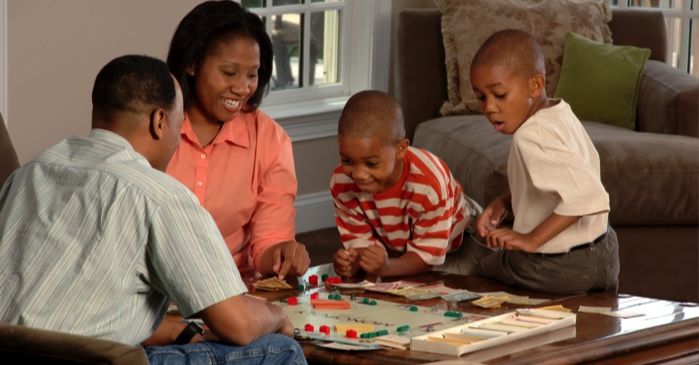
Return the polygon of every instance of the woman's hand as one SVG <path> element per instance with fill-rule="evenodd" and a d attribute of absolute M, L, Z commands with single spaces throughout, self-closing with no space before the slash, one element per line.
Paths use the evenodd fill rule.
<path fill-rule="evenodd" d="M 310 257 L 304 245 L 294 240 L 295 241 L 286 241 L 271 247 L 273 264 L 272 269 L 277 275 L 280 280 L 283 280 L 286 275 L 299 276 L 304 274 L 308 269 L 310 265 Z"/>

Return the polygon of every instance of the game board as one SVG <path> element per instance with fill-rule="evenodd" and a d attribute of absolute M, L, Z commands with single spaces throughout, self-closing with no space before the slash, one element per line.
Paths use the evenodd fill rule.
<path fill-rule="evenodd" d="M 460 312 L 446 311 L 429 307 L 371 299 L 358 296 L 354 297 L 331 292 L 321 288 L 317 292 L 320 299 L 328 299 L 348 302 L 351 309 L 314 309 L 311 304 L 311 292 L 292 300 L 298 303 L 291 305 L 284 301 L 274 302 L 282 308 L 300 334 L 315 339 L 335 340 L 346 343 L 373 343 L 377 337 L 387 335 L 401 336 L 408 340 L 413 337 L 483 319 L 488 316 Z M 320 332 L 320 326 L 327 326 L 326 333 Z M 356 332 L 348 336 L 350 329 Z"/>

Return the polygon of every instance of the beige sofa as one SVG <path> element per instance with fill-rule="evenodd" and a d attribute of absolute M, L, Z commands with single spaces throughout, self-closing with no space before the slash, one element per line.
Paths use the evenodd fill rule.
<path fill-rule="evenodd" d="M 621 268 L 619 292 L 682 301 L 699 301 L 699 140 L 699 80 L 667 65 L 665 24 L 662 13 L 630 9 L 614 10 L 610 26 L 615 44 L 624 44 L 650 48 L 652 52 L 641 83 L 637 115 L 637 132 L 590 121 L 582 121 L 600 153 L 603 183 L 610 194 L 611 206 L 610 220 L 619 235 Z M 440 28 L 440 12 L 435 9 L 404 9 L 399 16 L 397 48 L 396 93 L 404 110 L 407 130 L 415 146 L 428 149 L 444 159 L 463 186 L 466 193 L 483 205 L 507 189 L 506 164 L 511 137 L 497 133 L 482 115 L 439 117 L 439 108 L 447 97 L 445 64 Z"/>

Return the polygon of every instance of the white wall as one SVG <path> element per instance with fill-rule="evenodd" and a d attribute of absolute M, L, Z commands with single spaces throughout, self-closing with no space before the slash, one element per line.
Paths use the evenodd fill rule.
<path fill-rule="evenodd" d="M 25 163 L 39 152 L 69 135 L 85 134 L 89 131 L 91 106 L 90 95 L 94 78 L 101 67 L 114 57 L 129 53 L 146 54 L 161 58 L 166 56 L 169 40 L 179 21 L 198 1 L 187 0 L 171 1 L 164 0 L 152 1 L 127 0 L 113 1 L 74 0 L 66 1 L 23 0 L 8 2 L 7 16 L 8 62 L 8 121 L 10 134 L 21 161 Z"/>

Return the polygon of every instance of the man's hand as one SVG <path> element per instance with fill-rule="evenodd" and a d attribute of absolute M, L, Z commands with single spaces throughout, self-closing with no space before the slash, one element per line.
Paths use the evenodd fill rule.
<path fill-rule="evenodd" d="M 337 274 L 343 277 L 348 278 L 355 276 L 358 272 L 360 268 L 359 263 L 359 255 L 357 251 L 351 248 L 347 249 L 339 249 L 335 254 L 333 258 L 334 269 Z"/>
<path fill-rule="evenodd" d="M 286 275 L 292 275 L 299 276 L 304 274 L 310 266 L 310 257 L 304 245 L 296 241 L 286 241 L 271 247 L 273 264 L 272 269 L 277 275 L 280 280 L 283 280 Z"/>
<path fill-rule="evenodd" d="M 366 272 L 374 275 L 381 276 L 382 272 L 387 265 L 389 260 L 387 251 L 383 244 L 375 241 L 372 245 L 367 247 L 362 250 L 359 256 L 359 266 Z"/>
<path fill-rule="evenodd" d="M 486 240 L 489 247 L 515 250 L 519 250 L 527 252 L 534 252 L 539 246 L 532 240 L 530 236 L 517 233 L 510 229 L 504 228 L 502 229 L 496 229 L 492 231 L 487 235 Z"/>
<path fill-rule="evenodd" d="M 277 331 L 277 333 L 292 337 L 294 336 L 294 326 L 293 324 L 288 317 L 285 317 L 285 320 Z"/>

